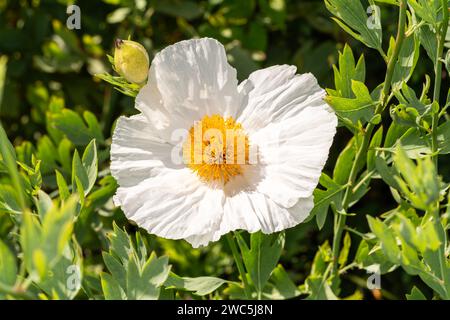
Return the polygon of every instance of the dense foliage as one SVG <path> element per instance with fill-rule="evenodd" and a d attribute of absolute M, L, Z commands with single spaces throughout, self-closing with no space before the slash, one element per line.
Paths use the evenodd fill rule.
<path fill-rule="evenodd" d="M 30 1 L 0 0 L 0 299 L 171 299 L 175 298 L 214 299 L 256 298 L 278 299 L 293 298 L 326 299 L 450 299 L 449 221 L 450 127 L 447 111 L 449 106 L 450 38 L 447 0 L 381 0 L 377 1 L 343 0 L 310 1 L 268 0 L 176 0 Z M 193 249 L 187 242 L 167 240 L 150 235 L 129 222 L 112 201 L 117 185 L 109 170 L 109 150 L 115 121 L 119 115 L 136 113 L 133 99 L 139 87 L 116 75 L 108 55 L 113 55 L 115 38 L 130 38 L 147 48 L 151 59 L 160 49 L 179 40 L 205 36 L 216 38 L 226 47 L 230 62 L 237 70 L 239 79 L 245 79 L 253 70 L 276 64 L 296 64 L 299 73 L 312 72 L 327 91 L 327 101 L 339 117 L 340 126 L 326 167 L 315 192 L 315 207 L 308 222 L 274 235 L 237 233 L 201 249 Z M 70 30 L 66 25 L 66 7 L 74 2 L 81 8 L 81 29 Z M 367 278 L 381 273 L 380 288 L 368 286 Z"/>

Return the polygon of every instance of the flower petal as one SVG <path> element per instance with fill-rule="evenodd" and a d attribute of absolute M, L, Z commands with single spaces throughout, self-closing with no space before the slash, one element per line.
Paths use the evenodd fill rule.
<path fill-rule="evenodd" d="M 272 123 L 276 123 L 297 116 L 305 107 L 319 106 L 324 104 L 323 99 L 325 95 L 325 91 L 321 89 L 313 75 L 309 74 L 295 75 L 296 67 L 294 66 L 281 65 L 271 67 L 253 72 L 247 81 L 253 84 L 253 89 L 249 91 L 247 104 L 238 118 L 238 122 L 242 124 L 246 131 L 250 133 L 254 132 Z"/>
<path fill-rule="evenodd" d="M 265 195 L 255 191 L 242 191 L 230 196 L 226 197 L 223 216 L 219 234 L 225 234 L 233 230 L 242 229 L 252 233 L 260 230 L 264 233 L 271 233 L 276 232 L 293 227 L 306 219 L 311 211 L 314 205 L 312 196 L 307 198 L 300 198 L 294 206 L 290 208 L 286 208 L 279 205 Z"/>
<path fill-rule="evenodd" d="M 238 83 L 235 69 L 228 64 L 225 49 L 217 40 L 206 38 L 178 42 L 164 49 L 155 56 L 151 66 L 147 85 L 142 88 L 136 100 L 136 107 L 144 113 L 151 121 L 156 116 L 155 126 L 160 130 L 166 139 L 175 129 L 188 129 L 205 115 L 219 114 L 223 116 L 235 116 L 243 97 L 238 91 Z"/>
<path fill-rule="evenodd" d="M 271 124 L 251 136 L 250 140 L 258 145 L 259 159 L 263 173 L 255 189 L 266 195 L 279 204 L 287 208 L 292 207 L 301 198 L 310 197 L 318 183 L 319 178 L 326 161 L 336 131 L 337 119 L 334 113 L 330 111 L 328 106 L 324 105 L 315 107 L 306 107 L 297 115 L 289 119 Z"/>
<path fill-rule="evenodd" d="M 177 157 L 173 154 L 174 146 L 161 140 L 157 135 L 145 116 L 140 114 L 130 117 L 120 117 L 117 122 L 112 141 L 111 150 L 111 172 L 121 186 L 132 186 L 137 184 L 141 181 L 157 175 L 162 170 L 166 168 L 183 168 L 181 156 Z"/>
<path fill-rule="evenodd" d="M 312 74 L 295 75 L 296 68 L 292 66 L 282 65 L 260 70 L 252 73 L 247 81 L 253 85 L 252 89 L 248 90 L 248 102 L 238 119 L 250 135 L 250 143 L 257 146 L 259 159 L 261 167 L 260 179 L 255 185 L 256 190 L 268 196 L 281 206 L 289 208 L 295 205 L 299 198 L 305 198 L 310 197 L 317 183 L 328 156 L 329 149 L 336 131 L 337 118 L 331 109 L 324 101 L 325 91 L 321 88 Z M 245 83 L 245 87 L 249 88 L 249 84 Z"/>
<path fill-rule="evenodd" d="M 141 227 L 146 229 L 151 233 L 169 239 L 190 239 L 192 244 L 201 245 L 213 240 L 202 237 L 219 228 L 223 210 L 222 205 L 224 201 L 223 191 L 219 189 L 212 189 L 204 184 L 188 169 L 175 170 L 171 169 L 165 169 L 156 176 L 145 180 L 134 186 L 124 187 L 120 186 L 114 199 L 116 205 L 120 205 L 128 219 L 134 221 Z M 196 242 L 196 238 L 204 238 L 200 244 Z"/>

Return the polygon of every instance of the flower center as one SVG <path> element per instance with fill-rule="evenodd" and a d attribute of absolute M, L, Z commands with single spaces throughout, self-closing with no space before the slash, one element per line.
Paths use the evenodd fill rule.
<path fill-rule="evenodd" d="M 242 128 L 241 124 L 236 122 L 232 117 L 225 118 L 219 115 L 213 115 L 211 116 L 205 116 L 191 127 L 187 138 L 183 145 L 183 157 L 185 164 L 199 176 L 203 180 L 207 182 L 220 182 L 227 183 L 231 177 L 242 174 L 243 165 L 249 164 L 249 142 L 247 136 Z"/>

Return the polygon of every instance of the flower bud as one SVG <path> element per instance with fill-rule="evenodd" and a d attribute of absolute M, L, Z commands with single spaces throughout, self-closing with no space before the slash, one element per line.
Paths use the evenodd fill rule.
<path fill-rule="evenodd" d="M 114 64 L 116 71 L 128 81 L 132 83 L 142 84 L 146 79 L 148 74 L 149 64 L 149 57 L 145 48 L 140 44 L 134 41 L 117 39 L 115 43 Z"/>

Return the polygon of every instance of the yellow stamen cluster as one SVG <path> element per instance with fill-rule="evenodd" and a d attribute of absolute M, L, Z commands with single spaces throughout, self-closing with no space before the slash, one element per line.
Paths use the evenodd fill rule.
<path fill-rule="evenodd" d="M 186 165 L 195 172 L 200 178 L 206 182 L 220 182 L 227 183 L 231 177 L 242 174 L 243 166 L 249 163 L 249 143 L 248 138 L 242 128 L 241 124 L 236 122 L 232 117 L 225 118 L 219 115 L 213 115 L 211 116 L 205 116 L 191 127 L 187 138 L 183 145 L 183 158 Z"/>

